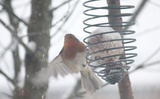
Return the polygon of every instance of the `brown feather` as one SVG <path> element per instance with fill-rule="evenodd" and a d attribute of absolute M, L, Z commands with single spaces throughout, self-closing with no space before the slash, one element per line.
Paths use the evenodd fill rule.
<path fill-rule="evenodd" d="M 76 55 L 77 53 L 82 52 L 85 50 L 84 45 L 84 44 L 77 39 L 74 35 L 70 34 L 66 35 L 68 36 L 65 36 L 64 48 L 63 49 L 62 57 L 66 59 L 73 59 Z"/>

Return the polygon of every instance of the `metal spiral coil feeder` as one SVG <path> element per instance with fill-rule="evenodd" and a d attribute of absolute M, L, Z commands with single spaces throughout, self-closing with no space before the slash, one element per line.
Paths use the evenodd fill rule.
<path fill-rule="evenodd" d="M 130 67 L 129 65 L 133 63 L 134 61 L 132 58 L 138 55 L 135 53 L 131 53 L 132 50 L 136 49 L 136 46 L 130 46 L 130 43 L 132 43 L 136 41 L 136 39 L 130 38 L 125 38 L 128 35 L 136 33 L 134 32 L 136 31 L 128 30 L 121 30 L 115 31 L 115 30 L 113 31 L 105 32 L 98 34 L 91 35 L 87 37 L 83 40 L 86 44 L 86 48 L 87 50 L 90 46 L 95 45 L 102 43 L 117 41 L 121 41 L 123 42 L 123 46 L 114 48 L 105 49 L 93 52 L 92 53 L 88 51 L 88 53 L 86 57 L 88 62 L 89 66 L 91 66 L 94 72 L 99 76 L 106 81 L 111 84 L 114 84 L 120 82 L 123 78 L 127 72 L 126 72 Z M 84 13 L 88 18 L 83 21 L 83 23 L 87 26 L 84 28 L 84 32 L 91 34 L 92 33 L 91 28 L 107 27 L 111 27 L 111 23 L 107 22 L 105 22 L 95 21 L 101 18 L 114 17 L 126 17 L 134 15 L 131 13 L 124 13 L 113 15 L 105 13 L 101 14 L 98 15 L 96 12 L 102 10 L 115 9 L 120 9 L 122 10 L 134 8 L 134 6 L 127 5 L 123 6 L 105 6 L 101 7 L 97 6 L 94 7 L 93 2 L 97 3 L 103 0 L 89 0 L 83 3 L 83 5 L 87 8 L 84 12 Z M 124 53 L 122 54 L 117 54 L 104 57 L 102 58 L 104 59 L 113 57 L 118 56 L 124 56 L 124 58 L 122 58 L 116 61 L 109 61 L 105 63 L 96 65 L 92 63 L 102 59 L 98 57 L 94 59 L 94 60 L 90 58 L 92 54 L 104 51 L 110 50 L 121 49 L 119 48 L 124 49 Z M 115 33 L 119 32 L 124 38 L 119 39 L 108 40 L 97 42 L 89 43 L 88 40 L 93 37 L 99 35 L 114 33 Z M 112 26 L 117 27 L 123 27 L 130 26 L 134 24 L 134 22 L 126 22 L 118 23 L 119 22 L 112 24 Z M 113 66 L 109 66 L 113 64 L 117 64 L 112 67 Z M 95 23 L 89 22 L 92 21 L 93 21 L 94 19 Z M 122 63 L 125 63 L 125 65 L 122 65 Z"/>

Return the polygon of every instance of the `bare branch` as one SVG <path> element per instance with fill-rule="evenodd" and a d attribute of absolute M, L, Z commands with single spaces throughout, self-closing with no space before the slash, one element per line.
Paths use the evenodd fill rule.
<path fill-rule="evenodd" d="M 64 5 L 73 0 L 67 0 L 65 1 L 61 4 L 54 8 L 50 10 L 50 14 L 51 13 Z"/>
<path fill-rule="evenodd" d="M 138 70 L 143 69 L 147 67 L 152 66 L 158 64 L 160 64 L 160 61 L 156 61 L 151 63 L 146 64 L 142 64 L 138 66 L 133 70 L 129 73 L 132 73 Z"/>
<path fill-rule="evenodd" d="M 139 14 L 146 4 L 148 0 L 142 0 L 142 1 L 139 6 L 138 9 L 137 9 L 132 17 L 128 22 L 130 22 L 135 21 Z M 131 27 L 127 26 L 123 29 L 126 30 L 130 28 Z"/>
<path fill-rule="evenodd" d="M 36 34 L 38 33 L 32 33 L 25 35 L 20 36 L 19 38 L 21 38 L 21 39 L 25 37 L 34 36 L 42 36 L 46 35 L 45 32 L 41 31 L 43 32 L 41 33 Z"/>
<path fill-rule="evenodd" d="M 15 37 L 12 36 L 12 40 L 9 45 L 4 51 L 2 54 L 2 57 L 8 49 L 12 48 L 14 50 L 10 51 L 12 52 L 14 67 L 14 72 L 15 70 L 14 75 L 15 73 L 14 78 L 13 80 L 16 82 L 18 82 L 18 75 L 20 71 L 21 61 L 20 56 L 19 58 L 19 53 L 18 42 L 15 38 Z M 6 9 L 5 9 L 7 14 L 8 14 L 10 24 L 11 24 L 13 28 L 11 29 L 15 31 L 15 35 L 19 34 L 18 33 L 18 31 L 19 23 L 22 21 L 20 21 L 14 16 L 12 16 L 14 15 L 10 13 L 14 13 L 14 10 L 11 3 L 13 1 L 9 0 L 5 0 L 4 3 L 4 7 L 8 8 Z M 14 85 L 16 86 L 18 85 Z M 14 87 L 16 88 L 18 87 Z"/>
<path fill-rule="evenodd" d="M 147 62 L 153 58 L 160 50 L 160 47 L 158 48 L 145 60 L 133 70 L 129 73 L 131 73 L 135 71 L 146 67 L 146 66 L 150 66 L 156 64 L 158 64 L 160 61 L 156 61 L 151 63 L 145 64 Z"/>
<path fill-rule="evenodd" d="M 149 0 L 150 3 L 159 8 L 160 8 L 160 4 L 156 3 L 151 0 Z"/>
<path fill-rule="evenodd" d="M 19 25 L 19 21 L 20 22 L 17 18 L 13 16 L 14 15 L 10 13 L 14 13 L 14 11 L 11 4 L 11 0 L 5 0 L 4 2 L 4 6 L 8 9 L 7 10 L 5 9 L 7 14 L 8 14 L 9 20 L 11 25 L 14 27 L 15 31 L 16 31 Z M 10 12 L 8 12 L 8 11 L 9 11 Z"/>
<path fill-rule="evenodd" d="M 149 63 L 143 66 L 145 67 L 154 66 L 152 65 L 160 64 L 160 61 L 154 61 L 156 62 Z"/>
<path fill-rule="evenodd" d="M 141 64 L 144 64 L 150 60 L 160 51 L 160 47 L 158 47 L 149 57 Z"/>
<path fill-rule="evenodd" d="M 4 92 L 0 92 L 0 94 L 7 96 L 8 98 L 12 99 L 12 95 L 9 94 Z M 0 95 L 0 96 L 1 96 L 2 95 Z"/>
<path fill-rule="evenodd" d="M 56 22 L 54 22 L 56 23 L 52 25 L 51 28 L 55 26 L 66 18 L 67 18 L 68 13 L 69 15 L 70 5 L 66 13 L 61 19 Z M 69 1 L 68 2 L 69 4 Z"/>
<path fill-rule="evenodd" d="M 26 45 L 27 44 L 24 44 L 22 40 L 17 36 L 15 31 L 14 31 L 8 26 L 0 19 L 0 23 L 8 30 L 9 30 L 12 35 L 13 36 L 17 39 L 20 44 L 22 44 L 22 45 L 26 50 L 28 53 L 33 53 L 32 50 L 29 49 Z"/>
<path fill-rule="evenodd" d="M 5 48 L 3 52 L 1 53 L 0 58 L 1 59 L 9 49 L 10 49 L 13 42 L 12 41 L 14 40 L 12 40 L 9 45 Z"/>
<path fill-rule="evenodd" d="M 160 29 L 160 27 L 159 29 L 160 25 L 157 26 L 153 27 L 152 27 L 141 32 L 137 33 L 136 37 L 142 36 L 148 33 L 152 33 L 152 32 Z"/>
<path fill-rule="evenodd" d="M 62 28 L 69 19 L 71 15 L 72 15 L 75 10 L 77 6 L 80 1 L 81 0 L 77 0 L 74 5 L 74 6 L 71 11 L 63 22 L 59 27 L 55 33 L 52 33 L 54 34 L 50 37 L 54 37 Z"/>
<path fill-rule="evenodd" d="M 67 12 L 61 19 L 56 22 L 55 21 L 55 25 L 54 23 L 51 27 L 53 27 L 57 25 L 57 24 L 61 22 L 66 18 L 69 16 L 67 16 L 69 12 L 68 10 Z"/>
<path fill-rule="evenodd" d="M 3 5 L 5 4 L 0 3 L 0 6 L 1 4 L 3 8 L 6 9 L 7 12 L 11 14 L 16 18 L 27 26 L 29 25 L 25 22 L 25 21 L 20 18 L 15 14 L 11 11 L 5 6 Z"/>
<path fill-rule="evenodd" d="M 9 77 L 8 78 L 8 74 L 7 76 L 2 70 L 0 70 L 0 74 L 2 74 L 5 78 L 6 76 L 6 79 L 12 83 L 14 85 L 15 84 L 13 80 Z"/>

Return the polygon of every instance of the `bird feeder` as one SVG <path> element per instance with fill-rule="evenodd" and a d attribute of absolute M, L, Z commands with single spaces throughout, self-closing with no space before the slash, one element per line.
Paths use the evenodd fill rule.
<path fill-rule="evenodd" d="M 92 34 L 93 31 L 92 28 L 111 27 L 123 27 L 123 28 L 122 30 L 108 30 L 108 31 L 97 34 L 91 35 L 87 37 L 83 40 L 86 44 L 86 49 L 88 49 L 91 47 L 89 46 L 97 45 L 103 43 L 119 41 L 123 43 L 123 46 L 119 47 L 104 49 L 96 50 L 92 52 L 88 51 L 86 58 L 89 65 L 93 70 L 96 74 L 106 81 L 111 84 L 119 83 L 128 72 L 126 71 L 130 68 L 130 64 L 131 64 L 134 62 L 133 57 L 137 56 L 137 54 L 136 53 L 132 53 L 132 50 L 136 49 L 136 46 L 132 46 L 131 42 L 132 43 L 136 41 L 137 40 L 133 38 L 129 38 L 131 37 L 130 35 L 135 33 L 135 31 L 131 30 L 127 30 L 123 29 L 126 27 L 134 25 L 134 22 L 122 21 L 124 22 L 118 23 L 111 23 L 106 20 L 110 17 L 121 17 L 121 18 L 125 17 L 129 17 L 133 15 L 132 13 L 128 13 L 114 14 L 109 14 L 101 11 L 107 11 L 110 9 L 118 9 L 125 10 L 130 9 L 135 7 L 130 5 L 120 6 L 97 6 L 97 5 L 101 0 L 89 0 L 83 3 L 83 7 L 84 5 L 86 8 L 86 10 L 84 12 L 87 18 L 83 22 L 86 27 L 84 27 L 84 32 L 91 34 Z M 100 35 L 117 33 L 117 32 L 121 34 L 122 38 L 120 39 L 114 39 L 106 40 L 108 39 L 101 41 L 101 40 L 97 42 L 89 42 L 90 39 Z M 103 56 L 103 60 L 102 57 L 92 58 L 91 58 L 93 54 L 102 52 L 103 51 L 117 50 L 119 49 L 123 49 L 124 51 L 124 53 L 118 54 L 114 53 L 111 55 Z M 116 56 L 122 57 L 118 60 L 114 61 L 105 61 L 98 64 L 92 64 L 99 61 L 102 60 L 102 61 L 108 58 L 118 57 Z M 101 19 L 104 21 L 99 21 Z"/>

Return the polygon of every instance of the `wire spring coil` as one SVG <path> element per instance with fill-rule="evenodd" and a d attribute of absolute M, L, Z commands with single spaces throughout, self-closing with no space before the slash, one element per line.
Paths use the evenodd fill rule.
<path fill-rule="evenodd" d="M 106 49 L 98 51 L 93 52 L 95 53 L 88 52 L 87 56 L 86 57 L 88 61 L 89 66 L 91 66 L 94 72 L 98 75 L 103 79 L 108 82 L 108 83 L 113 84 L 120 82 L 123 78 L 126 73 L 125 69 L 126 70 L 127 70 L 131 67 L 127 65 L 131 65 L 134 61 L 132 58 L 136 56 L 137 56 L 137 54 L 128 52 L 129 51 L 136 49 L 136 46 L 130 46 L 126 45 L 136 41 L 136 39 L 130 38 L 126 38 L 110 40 L 101 41 L 101 42 L 92 43 L 92 44 L 88 42 L 88 39 L 98 35 L 114 33 L 119 32 L 122 36 L 133 34 L 135 33 L 135 31 L 129 30 L 121 30 L 117 31 L 111 31 L 93 35 L 86 37 L 83 41 L 87 44 L 86 48 L 88 48 L 92 45 L 94 45 L 107 42 L 117 41 L 121 41 L 123 42 L 123 46 L 121 47 Z M 96 20 L 100 18 L 115 17 L 126 17 L 134 15 L 131 13 L 123 13 L 114 15 L 108 14 L 100 15 L 93 13 L 95 11 L 111 9 L 130 9 L 135 7 L 133 6 L 128 5 L 122 6 L 108 6 L 98 7 L 94 7 L 91 3 L 99 1 L 102 1 L 100 0 L 89 0 L 83 3 L 83 5 L 87 8 L 84 12 L 85 15 L 89 17 L 82 22 L 87 26 L 84 29 L 85 32 L 90 34 L 93 32 L 88 29 L 95 27 L 110 27 L 111 25 L 111 23 L 107 22 L 102 22 L 96 21 L 96 23 L 89 23 L 89 21 L 94 20 Z M 96 66 L 91 63 L 100 60 L 100 58 L 92 59 L 91 61 L 90 57 L 92 54 L 97 53 L 102 51 L 119 49 L 122 48 L 123 48 L 125 52 L 125 53 L 117 55 L 112 55 L 104 57 L 102 58 L 108 58 L 118 56 L 125 56 L 125 59 L 121 59 L 115 62 L 107 62 L 103 64 L 97 65 Z M 117 27 L 121 27 L 130 26 L 134 24 L 134 22 L 124 22 L 118 23 L 119 22 L 112 24 L 112 26 Z M 115 63 L 118 64 L 122 63 L 123 61 L 126 65 L 117 65 L 113 67 L 109 67 L 108 65 L 115 64 Z M 98 22 L 100 23 L 97 23 Z"/>

